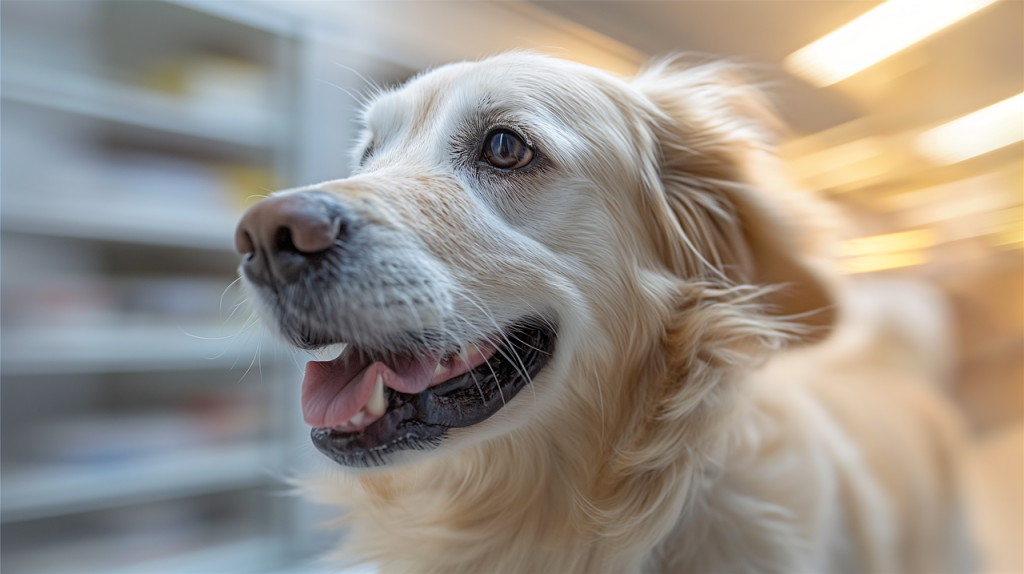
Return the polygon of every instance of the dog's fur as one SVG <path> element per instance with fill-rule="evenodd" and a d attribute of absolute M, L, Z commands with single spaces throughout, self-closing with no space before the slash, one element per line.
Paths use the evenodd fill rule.
<path fill-rule="evenodd" d="M 354 177 L 316 186 L 362 206 L 380 225 L 402 230 L 440 277 L 446 307 L 428 315 L 464 318 L 479 330 L 535 311 L 558 322 L 558 351 L 529 387 L 485 423 L 453 432 L 438 450 L 387 468 L 331 476 L 308 484 L 315 497 L 350 507 L 346 553 L 379 564 L 383 572 L 458 573 L 599 573 L 648 572 L 829 574 L 965 572 L 971 570 L 969 545 L 959 513 L 958 423 L 929 382 L 930 364 L 904 352 L 914 330 L 904 325 L 826 339 L 836 322 L 845 322 L 840 285 L 830 274 L 822 215 L 805 197 L 757 183 L 750 167 L 769 157 L 774 129 L 769 108 L 737 67 L 719 62 L 660 61 L 629 82 L 585 66 L 526 53 L 511 53 L 479 62 L 445 66 L 375 98 L 366 111 L 367 132 L 357 154 L 361 163 Z M 473 145 L 495 125 L 519 130 L 539 152 L 534 165 L 519 172 L 501 172 L 474 164 Z M 890 305 L 882 315 L 898 317 L 902 308 Z"/>

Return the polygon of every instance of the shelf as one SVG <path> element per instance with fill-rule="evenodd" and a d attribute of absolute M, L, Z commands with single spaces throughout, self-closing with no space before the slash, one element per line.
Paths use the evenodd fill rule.
<path fill-rule="evenodd" d="M 195 11 L 207 14 L 256 29 L 265 31 L 278 36 L 289 37 L 299 37 L 305 29 L 303 20 L 290 13 L 279 9 L 270 3 L 257 3 L 246 1 L 228 1 L 211 2 L 200 0 L 169 0 L 169 2 Z"/>
<path fill-rule="evenodd" d="M 220 327 L 214 324 L 183 326 L 165 325 L 139 325 L 63 328 L 12 329 L 2 332 L 3 353 L 0 368 L 5 376 L 14 375 L 129 372 L 235 369 L 239 376 L 252 364 L 252 371 L 272 365 L 291 363 L 291 353 L 269 335 L 257 324 L 230 338 L 223 338 L 240 331 L 240 326 Z M 215 337 L 207 340 L 199 337 Z"/>
<path fill-rule="evenodd" d="M 343 567 L 339 571 L 338 567 L 333 567 L 327 564 L 305 564 L 279 570 L 273 570 L 268 574 L 379 574 L 378 568 L 371 564 L 363 564 L 347 567 Z"/>
<path fill-rule="evenodd" d="M 128 460 L 93 466 L 82 464 L 63 464 L 5 472 L 2 478 L 3 489 L 0 495 L 0 521 L 6 523 L 116 507 L 143 502 L 178 498 L 264 484 L 271 480 L 271 444 L 250 444 L 199 448 L 183 453 Z"/>
<path fill-rule="evenodd" d="M 285 556 L 281 540 L 271 536 L 255 536 L 233 541 L 214 543 L 207 547 L 162 558 L 140 561 L 121 566 L 108 566 L 100 568 L 88 562 L 95 562 L 95 549 L 89 544 L 73 544 L 32 553 L 12 560 L 19 566 L 18 571 L 44 572 L 50 574 L 153 574 L 212 573 L 222 574 L 266 572 L 276 564 L 280 564 Z"/>
<path fill-rule="evenodd" d="M 94 574 L 171 574 L 190 573 L 247 574 L 266 571 L 268 566 L 283 559 L 282 542 L 279 538 L 267 536 L 252 538 L 202 549 L 171 557 L 113 569 L 104 569 Z M 373 574 L 374 571 L 366 571 L 365 574 Z"/>
<path fill-rule="evenodd" d="M 207 301 L 210 286 L 223 281 L 240 258 L 234 252 L 234 229 L 252 198 L 291 181 L 296 145 L 307 141 L 307 114 L 291 114 L 301 102 L 317 117 L 334 117 L 323 129 L 334 135 L 348 130 L 348 116 L 322 110 L 303 91 L 310 72 L 308 22 L 274 6 L 256 6 L 249 2 L 172 1 L 188 9 L 154 3 L 118 11 L 89 6 L 53 17 L 52 10 L 27 6 L 4 21 L 4 69 L 0 70 L 0 101 L 16 120 L 5 126 L 1 229 L 8 244 L 4 271 L 13 270 L 4 286 L 5 306 L 10 286 L 17 312 L 7 316 L 0 332 L 3 395 L 18 416 L 5 422 L 5 457 L 0 480 L 0 522 L 9 541 L 4 547 L 3 570 L 52 574 L 271 573 L 296 564 L 312 523 L 296 519 L 282 478 L 294 470 L 283 465 L 296 450 L 291 427 L 300 427 L 297 387 L 303 362 L 270 334 L 264 322 L 239 331 L 249 309 L 242 308 L 223 326 L 233 303 L 241 298 L 235 285 L 225 298 L 222 316 L 215 307 L 221 291 L 214 285 L 213 309 L 189 301 Z M 175 433 L 145 422 L 145 418 L 178 418 L 182 425 Z M 147 448 L 117 449 L 118 441 Z M 312 451 L 306 438 L 296 452 Z M 135 428 L 118 419 L 141 421 Z M 166 304 L 165 292 L 179 298 Z"/>
<path fill-rule="evenodd" d="M 85 196 L 47 197 L 43 194 L 6 193 L 3 199 L 3 209 L 0 213 L 0 227 L 5 231 L 76 238 L 213 250 L 234 251 L 234 229 L 241 214 L 228 212 L 222 209 L 205 209 L 201 207 L 179 206 L 127 201 L 99 200 Z"/>
<path fill-rule="evenodd" d="M 157 92 L 97 79 L 65 73 L 14 68 L 7 65 L 0 83 L 0 94 L 4 99 L 122 124 L 254 148 L 269 149 L 274 146 L 276 133 L 274 117 L 267 111 L 244 107 L 216 105 L 179 99 Z"/>

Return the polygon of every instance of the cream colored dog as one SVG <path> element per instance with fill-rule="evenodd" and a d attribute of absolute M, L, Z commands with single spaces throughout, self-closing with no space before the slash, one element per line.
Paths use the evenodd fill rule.
<path fill-rule="evenodd" d="M 654 64 L 629 82 L 584 65 L 516 52 L 477 62 L 444 66 L 376 97 L 368 109 L 354 176 L 276 195 L 251 209 L 237 231 L 243 275 L 267 322 L 302 349 L 348 343 L 337 359 L 309 363 L 303 383 L 303 412 L 318 449 L 343 466 L 364 468 L 310 484 L 319 497 L 351 508 L 347 555 L 378 563 L 383 572 L 458 573 L 938 573 L 971 571 L 970 548 L 960 511 L 957 425 L 930 384 L 932 346 L 903 318 L 906 305 L 884 305 L 878 323 L 864 322 L 821 344 L 836 322 L 836 292 L 823 251 L 817 211 L 802 198 L 757 184 L 750 169 L 769 157 L 771 117 L 757 93 L 731 65 L 668 60 Z"/>

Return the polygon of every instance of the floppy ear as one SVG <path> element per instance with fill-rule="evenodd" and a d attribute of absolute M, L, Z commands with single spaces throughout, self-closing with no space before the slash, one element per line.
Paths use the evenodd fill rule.
<path fill-rule="evenodd" d="M 688 66 L 677 58 L 657 62 L 639 74 L 632 84 L 651 102 L 651 122 L 660 154 L 659 177 L 655 177 L 648 204 L 656 223 L 659 248 L 667 265 L 684 279 L 771 287 L 765 301 L 766 311 L 801 326 L 805 342 L 824 338 L 836 321 L 823 237 L 812 226 L 821 226 L 813 200 L 765 178 L 767 167 L 777 160 L 772 150 L 781 127 L 765 98 L 751 83 L 740 68 L 725 61 Z"/>

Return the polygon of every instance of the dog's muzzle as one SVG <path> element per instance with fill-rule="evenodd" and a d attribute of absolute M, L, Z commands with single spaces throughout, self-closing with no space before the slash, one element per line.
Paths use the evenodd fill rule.
<path fill-rule="evenodd" d="M 406 228 L 380 224 L 378 219 L 360 212 L 360 204 L 314 189 L 273 196 L 257 204 L 244 215 L 236 231 L 236 247 L 244 257 L 241 270 L 266 318 L 284 338 L 300 348 L 315 349 L 344 342 L 345 350 L 333 360 L 308 362 L 301 387 L 303 418 L 311 427 L 315 447 L 342 465 L 360 467 L 387 464 L 398 452 L 436 448 L 452 428 L 465 428 L 486 421 L 528 385 L 553 356 L 557 337 L 555 316 L 541 312 L 522 316 L 500 325 L 474 326 L 452 311 L 452 288 L 444 271 Z"/>

